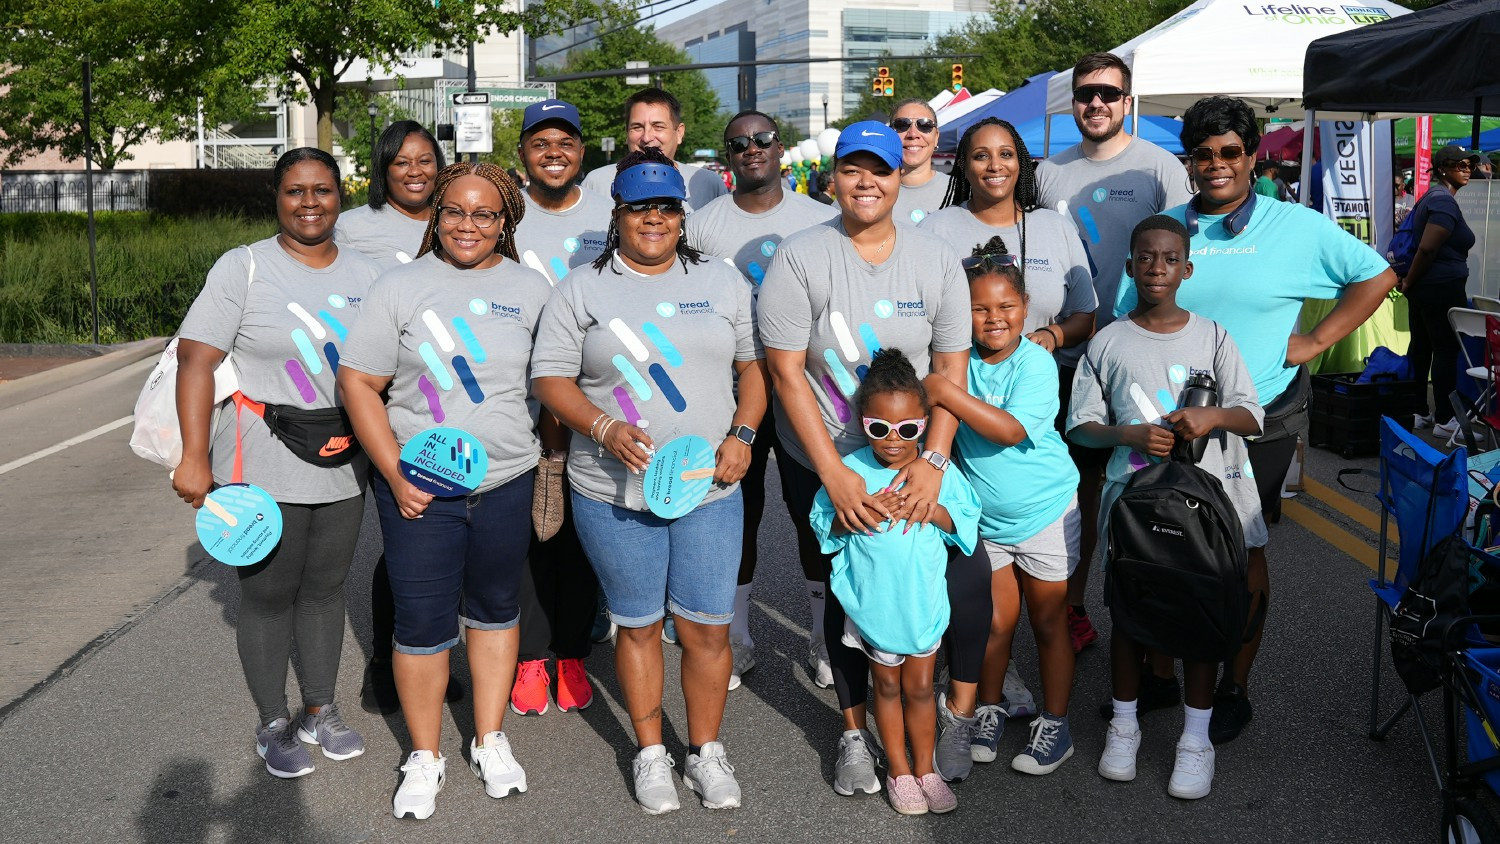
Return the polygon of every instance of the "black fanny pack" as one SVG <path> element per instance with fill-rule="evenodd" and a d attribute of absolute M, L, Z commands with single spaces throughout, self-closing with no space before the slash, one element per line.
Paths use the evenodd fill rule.
<path fill-rule="evenodd" d="M 362 450 L 354 435 L 348 415 L 343 408 L 327 408 L 308 410 L 283 405 L 265 404 L 262 417 L 270 432 L 301 460 L 318 467 L 336 467 L 345 465 L 355 458 Z"/>
<path fill-rule="evenodd" d="M 1280 396 L 1263 406 L 1264 416 L 1263 433 L 1252 441 L 1259 443 L 1271 442 L 1307 433 L 1308 423 L 1307 411 L 1311 395 L 1311 378 L 1309 370 L 1304 365 L 1299 367 L 1296 375 Z"/>

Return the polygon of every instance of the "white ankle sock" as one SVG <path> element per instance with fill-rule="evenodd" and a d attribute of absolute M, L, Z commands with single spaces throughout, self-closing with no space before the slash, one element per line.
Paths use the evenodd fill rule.
<path fill-rule="evenodd" d="M 737 585 L 734 606 L 734 615 L 730 625 L 730 638 L 748 645 L 753 645 L 748 623 L 749 619 L 750 601 L 753 584 Z"/>
<path fill-rule="evenodd" d="M 810 643 L 816 644 L 824 641 L 823 629 L 824 625 L 825 584 L 820 581 L 810 580 L 805 580 L 805 586 L 808 598 L 811 618 L 810 635 Z"/>
<path fill-rule="evenodd" d="M 1184 721 L 1183 736 L 1195 736 L 1205 745 L 1211 744 L 1208 732 L 1212 709 L 1197 709 L 1184 704 Z"/>
<path fill-rule="evenodd" d="M 1138 728 L 1137 715 L 1137 700 L 1123 701 L 1112 698 L 1113 714 L 1112 720 L 1123 725 L 1127 723 L 1131 726 Z"/>

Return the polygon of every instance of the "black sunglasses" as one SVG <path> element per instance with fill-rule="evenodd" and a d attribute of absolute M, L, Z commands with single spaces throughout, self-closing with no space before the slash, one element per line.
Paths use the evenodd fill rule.
<path fill-rule="evenodd" d="M 1109 85 L 1083 85 L 1073 89 L 1073 98 L 1075 102 L 1086 105 L 1091 103 L 1096 97 L 1106 104 L 1112 104 L 1118 101 L 1127 94 L 1120 88 Z"/>
<path fill-rule="evenodd" d="M 897 133 L 904 133 L 914 125 L 923 133 L 929 133 L 933 131 L 937 128 L 937 121 L 927 118 L 895 118 L 890 121 L 890 125 Z"/>
<path fill-rule="evenodd" d="M 1019 261 L 1016 255 L 1009 253 L 1001 254 L 984 254 L 961 259 L 961 267 L 967 271 L 987 265 L 996 268 L 1005 268 L 1018 266 Z"/>
<path fill-rule="evenodd" d="M 751 135 L 737 136 L 728 138 L 726 142 L 730 151 L 736 154 L 741 154 L 749 150 L 752 142 L 761 149 L 768 149 L 779 140 L 779 135 L 774 131 L 762 131 Z"/>
<path fill-rule="evenodd" d="M 656 199 L 641 202 L 629 203 L 622 203 L 621 207 L 633 214 L 643 214 L 654 210 L 666 216 L 676 216 L 684 214 L 684 207 L 680 201 L 673 199 Z"/>
<path fill-rule="evenodd" d="M 1217 150 L 1207 146 L 1200 146 L 1191 150 L 1190 154 L 1193 161 L 1204 164 L 1210 163 L 1215 156 L 1227 163 L 1236 161 L 1245 155 L 1245 148 L 1241 145 L 1226 145 Z"/>

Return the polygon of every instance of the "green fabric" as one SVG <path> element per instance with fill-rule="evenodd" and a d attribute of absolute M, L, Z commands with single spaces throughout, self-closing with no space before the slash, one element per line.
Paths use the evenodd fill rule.
<path fill-rule="evenodd" d="M 1467 148 L 1470 144 L 1472 136 L 1472 115 L 1433 115 L 1432 142 L 1432 149 L 1435 150 L 1449 143 L 1456 143 Z M 1394 121 L 1393 138 L 1393 154 L 1397 156 L 1409 157 L 1414 155 L 1415 135 L 1415 118 L 1405 118 Z M 1500 126 L 1500 118 L 1494 117 L 1481 118 L 1480 133 Z"/>
<path fill-rule="evenodd" d="M 1280 199 L 1280 192 L 1274 181 L 1268 177 L 1262 176 L 1257 179 L 1253 187 L 1256 194 L 1276 199 Z"/>
<path fill-rule="evenodd" d="M 1392 298 L 1388 297 L 1370 318 L 1347 337 L 1308 363 L 1311 373 L 1343 373 L 1363 371 L 1365 358 L 1378 346 L 1385 346 L 1397 354 L 1406 355 L 1409 342 L 1408 303 L 1403 295 Z M 1307 299 L 1304 303 L 1301 313 L 1300 330 L 1306 334 L 1333 309 L 1338 300 Z"/>

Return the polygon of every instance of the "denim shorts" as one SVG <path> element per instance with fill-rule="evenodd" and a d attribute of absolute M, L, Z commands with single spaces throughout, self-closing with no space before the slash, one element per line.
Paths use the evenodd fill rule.
<path fill-rule="evenodd" d="M 459 643 L 459 624 L 472 629 L 499 630 L 515 627 L 519 619 L 519 591 L 530 548 L 532 531 L 533 471 L 480 494 L 433 499 L 420 519 L 403 518 L 387 483 L 377 472 L 372 483 L 383 535 L 390 584 L 394 599 L 394 649 L 401 653 L 418 655 L 440 653 Z"/>
<path fill-rule="evenodd" d="M 738 487 L 731 494 L 672 521 L 647 512 L 634 511 L 572 493 L 573 516 L 578 536 L 605 593 L 611 620 L 624 628 L 648 627 L 664 616 L 664 607 L 686 620 L 711 625 L 727 625 L 732 620 L 743 528 L 743 501 Z"/>

